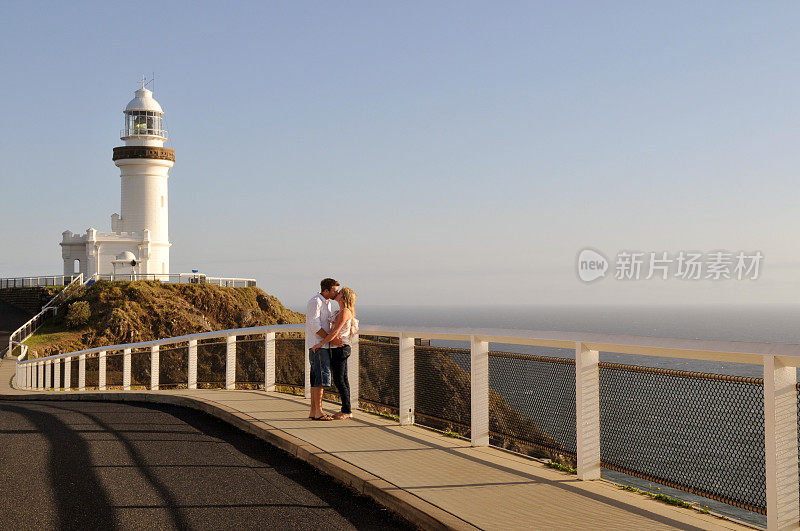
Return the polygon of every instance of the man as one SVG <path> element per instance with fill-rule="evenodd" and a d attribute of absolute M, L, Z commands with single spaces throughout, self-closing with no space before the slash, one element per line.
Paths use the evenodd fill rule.
<path fill-rule="evenodd" d="M 332 416 L 326 414 L 322 409 L 322 399 L 324 386 L 331 386 L 330 346 L 339 346 L 343 341 L 335 340 L 323 345 L 315 353 L 310 347 L 326 337 L 330 329 L 330 320 L 332 315 L 331 302 L 338 294 L 339 283 L 331 278 L 324 278 L 320 284 L 320 292 L 308 301 L 306 312 L 306 346 L 308 350 L 311 369 L 311 406 L 309 418 L 316 420 L 333 420 Z"/>

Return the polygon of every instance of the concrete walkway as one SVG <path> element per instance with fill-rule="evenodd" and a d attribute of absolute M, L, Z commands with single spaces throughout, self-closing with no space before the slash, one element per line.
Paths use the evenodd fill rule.
<path fill-rule="evenodd" d="M 669 506 L 603 481 L 583 482 L 568 474 L 548 468 L 539 462 L 493 448 L 471 448 L 468 442 L 443 436 L 416 426 L 401 427 L 390 420 L 360 412 L 352 420 L 325 422 L 308 420 L 308 401 L 289 395 L 251 391 L 202 390 L 188 391 L 27 392 L 13 389 L 10 384 L 14 371 L 13 359 L 0 361 L 0 398 L 136 401 L 153 401 L 183 406 L 205 411 L 297 456 L 339 480 L 368 495 L 424 528 L 487 529 L 547 528 L 574 529 L 747 529 L 734 523 L 688 509 Z M 335 405 L 328 404 L 328 411 L 335 411 Z"/>

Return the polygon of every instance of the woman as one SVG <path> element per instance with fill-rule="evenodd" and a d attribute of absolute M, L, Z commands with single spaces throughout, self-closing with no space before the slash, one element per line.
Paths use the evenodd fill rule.
<path fill-rule="evenodd" d="M 329 334 L 313 347 L 314 353 L 323 345 L 337 338 L 342 340 L 343 345 L 338 347 L 332 347 L 330 351 L 332 380 L 340 396 L 342 407 L 341 412 L 334 414 L 333 419 L 345 419 L 351 417 L 350 389 L 348 375 L 347 360 L 351 352 L 350 340 L 358 331 L 358 321 L 355 317 L 355 309 L 356 293 L 348 287 L 343 287 L 334 299 L 339 305 L 340 309 L 332 315 Z"/>

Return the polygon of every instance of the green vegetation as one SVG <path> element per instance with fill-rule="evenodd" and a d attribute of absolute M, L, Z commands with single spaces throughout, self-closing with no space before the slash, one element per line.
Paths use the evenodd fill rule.
<path fill-rule="evenodd" d="M 551 461 L 545 463 L 546 467 L 569 473 L 570 474 L 577 474 L 577 470 L 574 468 L 557 462 Z"/>
<path fill-rule="evenodd" d="M 653 499 L 669 505 L 693 509 L 704 514 L 709 514 L 709 510 L 683 500 L 660 493 L 654 493 L 644 490 L 639 489 L 629 485 L 619 487 L 624 490 L 645 495 Z"/>
<path fill-rule="evenodd" d="M 69 305 L 65 319 L 65 323 L 68 328 L 73 330 L 79 328 L 88 324 L 91 316 L 91 310 L 88 301 L 78 301 Z"/>

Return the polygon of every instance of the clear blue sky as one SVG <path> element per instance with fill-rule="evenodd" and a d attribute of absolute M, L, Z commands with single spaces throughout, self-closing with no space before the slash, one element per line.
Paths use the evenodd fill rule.
<path fill-rule="evenodd" d="M 358 291 L 361 304 L 446 304 L 795 302 L 799 296 L 798 187 L 800 5 L 787 2 L 341 2 L 205 3 L 201 2 L 47 3 L 5 1 L 0 6 L 0 62 L 4 83 L 4 132 L 0 137 L 0 178 L 3 222 L 0 238 L 0 276 L 61 272 L 59 238 L 62 230 L 110 229 L 110 214 L 119 211 L 119 172 L 111 160 L 125 106 L 142 74 L 155 72 L 155 95 L 164 108 L 177 161 L 170 178 L 170 229 L 173 273 L 197 267 L 211 274 L 256 277 L 264 288 L 296 308 L 313 293 L 321 276 L 334 276 Z M 608 278 L 587 286 L 576 279 L 575 256 L 588 245 L 612 257 L 619 251 L 759 250 L 766 256 L 761 278 L 754 282 L 618 281 Z"/>

